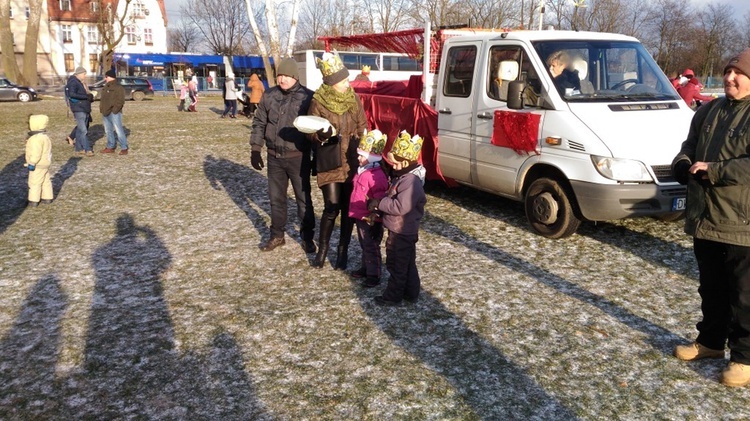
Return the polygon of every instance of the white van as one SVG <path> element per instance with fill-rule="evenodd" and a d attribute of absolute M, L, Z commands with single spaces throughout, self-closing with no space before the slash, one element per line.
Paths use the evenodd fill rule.
<path fill-rule="evenodd" d="M 573 235 L 582 220 L 598 221 L 640 216 L 657 216 L 667 219 L 679 217 L 684 208 L 686 191 L 672 177 L 670 164 L 686 136 L 693 113 L 643 46 L 634 38 L 616 34 L 564 31 L 511 31 L 505 32 L 467 34 L 448 38 L 443 45 L 435 95 L 435 107 L 438 113 L 438 162 L 442 174 L 462 184 L 524 202 L 527 218 L 536 232 L 551 239 Z M 566 83 L 555 85 L 547 58 L 563 52 L 569 62 Z"/>

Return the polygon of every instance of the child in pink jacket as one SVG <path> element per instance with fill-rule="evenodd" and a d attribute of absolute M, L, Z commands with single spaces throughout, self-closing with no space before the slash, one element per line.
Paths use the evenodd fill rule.
<path fill-rule="evenodd" d="M 350 273 L 353 278 L 365 278 L 363 286 L 369 288 L 377 286 L 380 282 L 382 258 L 380 246 L 383 236 L 384 229 L 380 216 L 368 210 L 367 203 L 369 199 L 380 199 L 384 197 L 388 188 L 388 180 L 380 165 L 383 150 L 386 144 L 387 137 L 378 130 L 364 133 L 357 149 L 359 166 L 358 171 L 353 180 L 353 191 L 351 195 L 348 215 L 355 220 L 359 241 L 362 248 L 362 263 L 360 269 Z"/>

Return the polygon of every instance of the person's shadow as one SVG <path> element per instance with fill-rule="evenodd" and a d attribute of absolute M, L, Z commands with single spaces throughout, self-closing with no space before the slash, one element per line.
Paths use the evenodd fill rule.
<path fill-rule="evenodd" d="M 78 167 L 78 165 L 82 158 L 80 157 L 71 157 L 60 168 L 55 174 L 52 178 L 51 182 L 53 187 L 53 196 L 56 200 L 64 184 L 76 171 Z"/>
<path fill-rule="evenodd" d="M 23 165 L 25 162 L 25 154 L 22 154 L 6 165 L 0 172 L 0 234 L 2 234 L 8 227 L 12 225 L 23 212 L 25 208 L 28 194 L 27 179 L 28 181 L 28 171 Z"/>

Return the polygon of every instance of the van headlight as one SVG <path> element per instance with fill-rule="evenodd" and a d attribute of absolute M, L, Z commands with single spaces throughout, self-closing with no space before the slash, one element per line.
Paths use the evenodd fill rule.
<path fill-rule="evenodd" d="M 627 159 L 620 159 L 608 157 L 604 157 L 592 155 L 591 159 L 598 172 L 603 176 L 610 179 L 623 182 L 627 181 L 638 182 L 652 182 L 653 180 L 643 163 L 639 161 Z"/>

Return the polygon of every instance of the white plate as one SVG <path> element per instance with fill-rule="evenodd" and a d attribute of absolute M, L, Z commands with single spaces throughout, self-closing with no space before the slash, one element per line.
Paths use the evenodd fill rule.
<path fill-rule="evenodd" d="M 293 123 L 296 128 L 303 133 L 315 133 L 322 129 L 322 130 L 327 131 L 331 124 L 327 119 L 321 117 L 313 116 L 298 116 Z M 335 136 L 337 131 L 333 127 L 333 135 Z"/>

